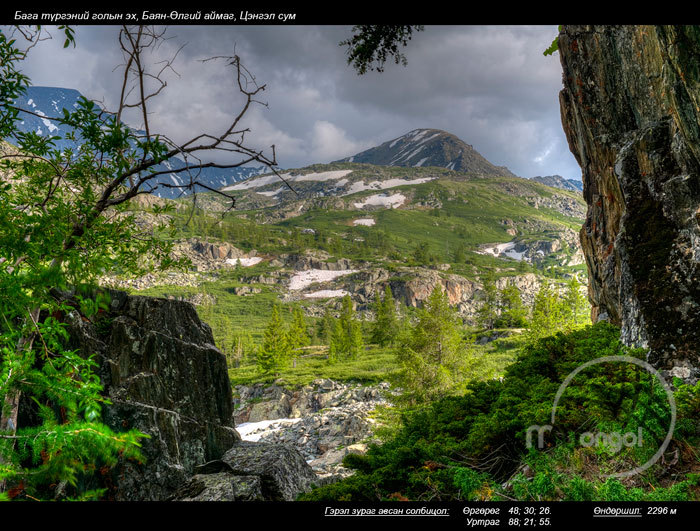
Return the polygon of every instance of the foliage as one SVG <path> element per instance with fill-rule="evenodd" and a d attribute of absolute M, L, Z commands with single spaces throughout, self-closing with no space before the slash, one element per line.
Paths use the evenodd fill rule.
<path fill-rule="evenodd" d="M 295 305 L 292 312 L 293 316 L 292 323 L 290 324 L 287 336 L 288 336 L 289 348 L 294 351 L 310 345 L 310 339 L 307 326 L 305 320 L 303 310 L 297 305 Z"/>
<path fill-rule="evenodd" d="M 630 355 L 641 357 L 646 353 L 621 346 L 618 328 L 602 322 L 576 331 L 541 339 L 526 348 L 516 363 L 509 367 L 503 380 L 472 382 L 463 396 L 449 396 L 423 407 L 404 411 L 401 430 L 380 446 L 372 446 L 365 456 L 347 456 L 343 464 L 357 470 L 355 475 L 334 485 L 317 489 L 301 498 L 309 500 L 342 499 L 356 501 L 388 500 L 396 492 L 411 500 L 517 499 L 530 500 L 682 500 L 697 497 L 698 475 L 689 474 L 672 484 L 663 483 L 663 466 L 658 480 L 654 475 L 655 467 L 651 468 L 639 487 L 625 487 L 618 480 L 601 478 L 607 471 L 641 465 L 648 456 L 631 448 L 616 454 L 572 444 L 571 434 L 586 430 L 636 429 L 641 415 L 652 426 L 659 411 L 664 425 L 668 427 L 668 406 L 650 374 L 628 364 L 599 364 L 587 368 L 569 385 L 557 412 L 556 429 L 545 439 L 549 446 L 543 451 L 525 448 L 525 435 L 528 425 L 548 423 L 555 393 L 568 374 L 583 363 L 605 355 Z M 680 425 L 687 421 L 695 427 L 700 386 L 682 387 L 676 392 Z M 650 448 L 659 444 L 664 435 L 644 425 L 644 444 Z M 675 435 L 681 446 L 695 447 L 698 435 L 694 431 Z M 698 458 L 691 454 L 677 466 L 696 470 Z M 523 471 L 525 464 L 531 470 L 527 476 Z"/>
<path fill-rule="evenodd" d="M 159 165 L 176 155 L 193 159 L 203 152 L 222 150 L 240 153 L 246 163 L 254 160 L 273 166 L 259 151 L 245 148 L 236 125 L 261 89 L 249 76 L 236 57 L 229 61 L 247 104 L 223 135 L 199 135 L 180 146 L 150 131 L 148 105 L 167 83 L 160 76 L 172 67 L 168 60 L 151 70 L 144 56 L 164 38 L 162 30 L 145 26 L 121 28 L 119 44 L 123 53 L 122 92 L 115 112 L 110 112 L 82 97 L 75 107 L 58 112 L 58 116 L 41 118 L 61 126 L 78 147 L 61 151 L 56 147 L 59 137 L 20 131 L 16 123 L 32 111 L 16 107 L 30 82 L 21 72 L 21 61 L 27 56 L 7 34 L 0 31 L 0 137 L 12 139 L 15 146 L 3 145 L 0 154 L 0 313 L 0 494 L 8 488 L 6 497 L 50 498 L 64 496 L 70 498 L 93 497 L 87 477 L 101 466 L 111 466 L 118 456 L 137 459 L 140 433 L 115 433 L 101 423 L 103 399 L 91 352 L 78 352 L 70 348 L 65 323 L 91 319 L 98 329 L 105 301 L 87 295 L 106 272 L 138 275 L 153 270 L 186 265 L 186 260 L 173 261 L 170 257 L 172 234 L 165 229 L 139 229 L 127 208 L 132 198 L 173 184 L 158 182 Z M 141 130 L 136 131 L 123 123 L 122 114 L 136 108 L 142 121 Z M 28 50 L 43 39 L 40 27 L 22 34 L 29 39 Z M 241 165 L 208 163 L 172 169 L 173 173 L 187 171 L 204 166 L 228 167 Z M 62 25 L 66 47 L 75 42 L 72 28 Z M 190 172 L 190 182 L 177 188 L 195 190 L 196 172 Z M 172 205 L 153 208 L 159 214 L 172 211 Z M 76 296 L 66 298 L 66 291 Z"/>
<path fill-rule="evenodd" d="M 399 45 L 406 46 L 411 37 L 413 31 L 422 31 L 424 26 L 398 25 L 359 25 L 353 27 L 354 35 L 349 39 L 341 42 L 340 46 L 348 46 L 348 64 L 352 64 L 359 75 L 363 75 L 369 70 L 376 70 L 382 73 L 387 57 L 393 57 L 396 64 L 407 64 L 405 57 L 399 50 Z"/>
<path fill-rule="evenodd" d="M 559 49 L 559 37 L 557 36 L 552 42 L 551 44 L 543 53 L 544 56 L 553 55 L 553 53 Z M 558 31 L 561 32 L 563 27 L 564 26 L 560 25 L 558 27 Z"/>
<path fill-rule="evenodd" d="M 375 320 L 372 329 L 371 341 L 383 347 L 392 344 L 397 338 L 399 324 L 396 310 L 395 301 L 392 293 L 391 288 L 388 284 L 385 288 L 383 298 L 380 298 L 379 292 L 377 292 L 375 302 Z"/>
<path fill-rule="evenodd" d="M 404 390 L 403 399 L 412 404 L 441 397 L 459 388 L 469 376 L 472 363 L 469 347 L 462 336 L 461 323 L 454 309 L 450 306 L 447 296 L 440 286 L 436 286 L 423 309 L 419 313 L 418 321 L 412 329 L 400 339 L 400 343 L 397 349 L 397 361 L 401 369 L 398 385 Z"/>
<path fill-rule="evenodd" d="M 587 300 L 581 293 L 579 280 L 575 276 L 567 282 L 563 298 L 559 291 L 551 282 L 543 283 L 535 297 L 533 304 L 528 332 L 528 336 L 531 341 L 553 334 L 559 331 L 569 331 L 586 324 L 590 322 L 588 311 L 589 306 Z"/>
<path fill-rule="evenodd" d="M 510 283 L 499 292 L 499 316 L 494 323 L 496 327 L 518 328 L 527 326 L 527 310 L 524 305 L 521 298 L 519 289 L 512 283 Z"/>
<path fill-rule="evenodd" d="M 498 317 L 498 293 L 495 282 L 495 276 L 491 272 L 484 274 L 483 285 L 483 298 L 482 303 L 477 312 L 477 321 L 479 325 L 489 329 L 493 328 Z"/>
<path fill-rule="evenodd" d="M 281 367 L 288 359 L 291 351 L 289 339 L 288 335 L 285 330 L 281 315 L 279 304 L 273 304 L 271 315 L 264 337 L 263 342 L 258 351 L 256 360 L 259 372 L 264 375 L 278 374 Z"/>
<path fill-rule="evenodd" d="M 63 153 L 53 148 L 56 138 L 21 132 L 15 127 L 21 111 L 10 104 L 25 91 L 28 81 L 15 67 L 25 56 L 5 34 L 0 32 L 0 49 L 2 69 L 0 120 L 1 135 L 16 138 L 18 150 L 8 149 L 2 154 L 3 183 L 0 187 L 0 348 L 3 356 L 0 365 L 0 403 L 3 409 L 0 424 L 0 487 L 22 485 L 10 491 L 15 497 L 45 498 L 55 494 L 49 485 L 68 484 L 73 496 L 85 496 L 79 481 L 99 464 L 113 464 L 118 454 L 138 458 L 139 433 L 117 434 L 100 423 L 103 400 L 98 377 L 93 373 L 96 365 L 90 353 L 70 350 L 64 318 L 91 319 L 104 307 L 104 300 L 77 297 L 77 302 L 68 302 L 58 295 L 60 290 L 92 283 L 101 272 L 118 264 L 134 270 L 139 256 L 148 249 L 166 265 L 173 263 L 163 256 L 168 247 L 135 239 L 131 216 L 121 214 L 124 206 L 114 203 L 112 216 L 104 216 L 110 195 L 104 195 L 114 172 L 122 170 L 137 156 L 161 157 L 161 149 L 141 141 L 133 143 L 127 128 L 112 117 L 102 117 L 91 102 L 82 99 L 73 112 L 64 111 L 61 122 L 73 126 L 84 141 L 76 152 Z M 38 409 L 38 425 L 18 425 L 19 402 L 27 399 Z"/>
<path fill-rule="evenodd" d="M 334 323 L 330 339 L 329 350 L 329 362 L 333 363 L 341 358 L 345 358 L 356 359 L 364 349 L 364 343 L 361 324 L 355 319 L 353 305 L 352 301 L 349 295 L 343 296 L 341 316 Z"/>

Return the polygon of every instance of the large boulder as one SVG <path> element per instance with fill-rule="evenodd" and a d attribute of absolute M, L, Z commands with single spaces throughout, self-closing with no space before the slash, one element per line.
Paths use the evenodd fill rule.
<path fill-rule="evenodd" d="M 109 315 L 102 318 L 99 328 L 75 313 L 69 316 L 72 342 L 85 353 L 96 353 L 105 396 L 112 402 L 103 408 L 103 421 L 115 431 L 137 429 L 151 437 L 141 441 L 145 463 L 122 462 L 114 469 L 108 482 L 110 499 L 119 500 L 161 500 L 167 497 L 193 474 L 195 466 L 219 458 L 240 439 L 232 420 L 232 398 L 225 357 L 214 345 L 211 329 L 200 321 L 192 305 L 186 302 L 127 295 L 122 292 L 112 291 Z"/>
<path fill-rule="evenodd" d="M 257 476 L 238 476 L 226 471 L 209 474 L 198 474 L 194 476 L 185 484 L 178 489 L 171 499 L 178 501 L 207 501 L 264 501 L 261 478 Z"/>
<path fill-rule="evenodd" d="M 319 479 L 297 450 L 287 445 L 256 442 L 241 442 L 229 449 L 219 460 L 215 460 L 198 467 L 199 474 L 175 494 L 174 499 L 181 501 L 197 499 L 197 496 L 214 496 L 220 501 L 233 501 L 244 494 L 250 499 L 259 499 L 271 501 L 293 501 L 302 493 L 310 490 L 312 486 L 319 483 Z M 253 478 L 258 478 L 258 482 L 252 484 Z M 247 487 L 241 486 L 243 482 Z"/>
<path fill-rule="evenodd" d="M 559 38 L 564 87 L 560 95 L 562 121 L 571 150 L 583 169 L 584 196 L 589 208 L 580 236 L 589 272 L 589 296 L 592 303 L 594 320 L 607 319 L 621 326 L 625 344 L 650 347 L 649 361 L 667 373 L 694 382 L 700 375 L 700 115 L 700 26 L 564 26 Z"/>

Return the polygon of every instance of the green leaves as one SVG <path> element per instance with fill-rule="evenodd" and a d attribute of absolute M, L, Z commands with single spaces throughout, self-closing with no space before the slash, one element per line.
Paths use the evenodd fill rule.
<path fill-rule="evenodd" d="M 552 55 L 555 51 L 558 51 L 558 47 L 559 45 L 558 41 L 559 37 L 557 36 L 552 42 L 550 46 L 543 52 L 543 55 L 546 56 Z M 558 31 L 561 32 L 563 27 L 564 26 L 560 25 L 558 27 Z"/>
<path fill-rule="evenodd" d="M 418 32 L 424 30 L 423 26 L 399 25 L 395 26 L 389 25 L 359 25 L 353 27 L 354 36 L 349 39 L 341 42 L 340 46 L 348 46 L 348 64 L 352 64 L 360 76 L 368 71 L 375 70 L 382 73 L 387 58 L 393 57 L 395 64 L 407 64 L 406 58 L 399 50 L 399 46 L 406 46 L 411 38 L 413 31 Z"/>
<path fill-rule="evenodd" d="M 74 29 L 69 26 L 65 25 L 59 25 L 58 29 L 63 31 L 65 36 L 65 40 L 62 48 L 66 48 L 72 44 L 74 48 L 76 46 L 75 41 L 74 33 Z"/>
<path fill-rule="evenodd" d="M 397 360 L 402 369 L 399 385 L 405 390 L 403 399 L 413 404 L 436 399 L 456 390 L 470 377 L 470 369 L 473 361 L 469 347 L 462 337 L 460 321 L 455 310 L 450 307 L 447 295 L 438 284 L 434 289 L 425 306 L 420 312 L 418 322 L 402 340 L 397 350 Z"/>
<path fill-rule="evenodd" d="M 124 270 L 138 271 L 141 254 L 154 254 L 155 258 L 168 254 L 169 244 L 134 237 L 133 218 L 98 202 L 109 185 L 118 193 L 125 187 L 119 185 L 120 172 L 145 152 L 162 156 L 163 147 L 146 143 L 140 148 L 135 134 L 91 102 L 82 98 L 74 111 L 64 111 L 57 121 L 60 125 L 73 128 L 72 137 L 80 140 L 80 148 L 66 154 L 55 148 L 58 137 L 19 132 L 15 126 L 20 115 L 12 103 L 27 90 L 28 79 L 19 72 L 23 55 L 0 31 L 0 137 L 13 137 L 19 149 L 2 152 L 3 183 L 0 187 L 0 379 L 1 436 L 0 441 L 0 490 L 11 486 L 14 498 L 52 499 L 59 494 L 58 484 L 70 485 L 62 495 L 79 499 L 96 494 L 85 482 L 99 466 L 114 464 L 118 457 L 140 459 L 139 442 L 143 435 L 133 431 L 116 433 L 101 423 L 102 389 L 92 352 L 76 350 L 70 346 L 67 322 L 79 325 L 85 320 L 96 320 L 108 307 L 109 297 L 93 291 L 96 278 L 119 264 Z M 60 291 L 87 285 L 71 302 L 65 300 Z M 63 25 L 67 46 L 75 41 L 73 29 Z"/>

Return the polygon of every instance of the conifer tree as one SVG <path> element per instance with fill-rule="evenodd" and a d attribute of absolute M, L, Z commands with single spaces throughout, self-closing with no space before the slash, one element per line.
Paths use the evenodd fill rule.
<path fill-rule="evenodd" d="M 309 345 L 310 344 L 310 340 L 303 312 L 301 308 L 296 305 L 293 310 L 293 317 L 288 334 L 289 340 L 289 346 L 291 350 L 299 349 Z"/>
<path fill-rule="evenodd" d="M 334 327 L 334 323 L 335 319 L 331 313 L 330 308 L 326 308 L 324 314 L 323 318 L 320 324 L 318 335 L 320 340 L 325 344 L 330 345 L 331 337 L 333 333 Z"/>
<path fill-rule="evenodd" d="M 483 296 L 482 303 L 477 312 L 477 323 L 485 328 L 489 329 L 493 328 L 498 317 L 498 291 L 496 287 L 494 274 L 489 272 L 483 276 Z"/>
<path fill-rule="evenodd" d="M 263 343 L 258 351 L 257 358 L 257 365 L 259 372 L 265 375 L 273 374 L 276 375 L 283 364 L 287 361 L 290 351 L 288 337 L 284 329 L 279 306 L 275 303 L 273 306 L 270 320 L 264 333 L 264 338 Z"/>
<path fill-rule="evenodd" d="M 567 283 L 567 287 L 564 297 L 564 303 L 566 310 L 567 319 L 569 328 L 574 328 L 581 325 L 590 323 L 590 307 L 586 296 L 581 293 L 581 284 L 575 274 Z"/>
<path fill-rule="evenodd" d="M 496 326 L 502 327 L 517 328 L 527 326 L 527 310 L 524 305 L 521 298 L 519 289 L 512 283 L 510 283 L 499 292 L 499 311 L 500 315 L 496 321 Z"/>
<path fill-rule="evenodd" d="M 350 327 L 347 333 L 347 353 L 348 357 L 355 359 L 359 356 L 364 349 L 364 343 L 361 323 L 356 320 L 350 322 Z"/>
<path fill-rule="evenodd" d="M 330 337 L 328 355 L 328 359 L 329 363 L 335 363 L 345 354 L 345 335 L 340 319 L 333 319 L 332 331 Z"/>
<path fill-rule="evenodd" d="M 460 320 L 455 310 L 450 307 L 446 294 L 436 285 L 424 308 L 420 310 L 418 322 L 402 341 L 397 351 L 397 360 L 401 368 L 399 384 L 404 390 L 403 399 L 412 405 L 427 400 L 433 400 L 439 398 L 456 389 L 469 378 L 473 359 L 468 345 L 462 337 Z"/>
<path fill-rule="evenodd" d="M 398 318 L 396 312 L 395 303 L 390 285 L 386 285 L 384 292 L 384 296 L 381 300 L 378 291 L 375 301 L 375 321 L 372 330 L 371 341 L 383 347 L 394 342 L 397 336 L 398 330 Z"/>
<path fill-rule="evenodd" d="M 364 343 L 361 323 L 356 320 L 352 303 L 350 296 L 346 295 L 343 299 L 343 306 L 341 312 L 340 318 L 335 321 L 329 344 L 329 361 L 336 361 L 342 357 L 356 358 L 361 353 L 364 348 Z"/>
<path fill-rule="evenodd" d="M 533 302 L 532 313 L 528 330 L 528 337 L 533 340 L 548 336 L 554 334 L 558 331 L 563 330 L 566 322 L 566 312 L 558 294 L 550 282 L 545 282 L 541 286 L 537 293 Z"/>

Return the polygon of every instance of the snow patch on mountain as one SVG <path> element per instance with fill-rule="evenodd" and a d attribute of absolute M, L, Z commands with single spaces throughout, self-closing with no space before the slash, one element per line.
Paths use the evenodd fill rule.
<path fill-rule="evenodd" d="M 353 225 L 356 226 L 360 225 L 367 226 L 372 226 L 376 224 L 376 221 L 372 218 L 363 218 L 359 219 L 353 220 Z"/>
<path fill-rule="evenodd" d="M 320 290 L 310 293 L 304 294 L 304 298 L 332 298 L 343 297 L 350 294 L 344 290 Z"/>
<path fill-rule="evenodd" d="M 516 243 L 512 241 L 507 243 L 497 244 L 492 247 L 484 247 L 481 251 L 475 251 L 479 254 L 488 254 L 496 257 L 500 257 L 503 255 L 519 261 L 523 261 L 524 252 L 518 252 L 514 250 Z"/>
<path fill-rule="evenodd" d="M 249 258 L 236 258 L 226 259 L 225 262 L 231 265 L 239 265 L 243 267 L 249 267 L 255 265 L 259 263 L 263 260 L 261 257 L 253 257 Z"/>
<path fill-rule="evenodd" d="M 367 206 L 383 206 L 387 208 L 397 208 L 405 202 L 406 198 L 403 194 L 398 193 L 393 195 L 379 194 L 369 196 L 363 201 L 354 203 L 355 208 L 361 209 Z"/>
<path fill-rule="evenodd" d="M 52 122 L 45 118 L 41 118 L 41 120 L 48 129 L 50 134 L 51 133 L 52 133 L 59 130 L 59 128 L 55 126 Z M 46 114 L 39 110 L 35 112 L 42 117 L 46 117 Z"/>
<path fill-rule="evenodd" d="M 422 184 L 435 179 L 435 177 L 422 177 L 424 178 L 408 179 L 389 179 L 382 181 L 373 181 L 366 185 L 364 181 L 358 181 L 354 183 L 341 195 L 344 196 L 368 190 L 383 190 L 401 186 Z"/>
<path fill-rule="evenodd" d="M 301 290 L 317 282 L 326 282 L 334 280 L 339 277 L 357 272 L 357 270 L 350 269 L 344 270 L 328 270 L 312 269 L 298 272 L 290 278 L 289 290 Z"/>
<path fill-rule="evenodd" d="M 282 178 L 289 182 L 294 182 L 317 181 L 321 182 L 343 178 L 354 170 L 336 170 L 330 171 L 306 174 L 302 175 L 292 175 L 288 173 L 281 174 Z M 223 191 L 247 190 L 264 186 L 271 184 L 275 182 L 279 182 L 280 178 L 276 175 L 269 175 L 252 178 L 238 184 L 224 188 Z"/>
<path fill-rule="evenodd" d="M 273 191 L 260 191 L 255 193 L 257 193 L 264 196 L 271 197 L 275 196 L 280 193 L 286 189 L 286 187 L 281 187 Z"/>
<path fill-rule="evenodd" d="M 299 176 L 289 176 L 289 174 L 285 174 L 285 179 L 288 175 L 290 180 L 299 181 L 325 181 L 337 179 L 344 177 L 350 173 L 355 170 L 338 170 L 315 173 L 308 174 Z"/>

